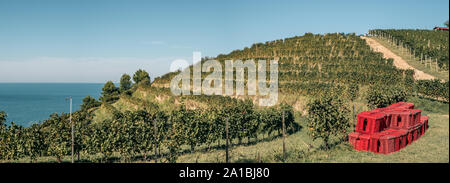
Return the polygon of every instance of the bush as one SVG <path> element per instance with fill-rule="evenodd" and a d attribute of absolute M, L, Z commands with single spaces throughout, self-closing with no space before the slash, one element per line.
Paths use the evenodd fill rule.
<path fill-rule="evenodd" d="M 329 140 L 332 135 L 339 135 L 346 134 L 346 129 L 349 127 L 348 118 L 349 109 L 345 106 L 342 100 L 338 98 L 334 98 L 327 96 L 317 99 L 312 102 L 308 104 L 308 121 L 309 135 L 315 140 L 319 138 L 323 139 L 326 149 L 329 149 Z"/>
<path fill-rule="evenodd" d="M 0 111 L 0 126 L 4 124 L 2 123 L 6 121 L 7 115 L 4 111 Z"/>
<path fill-rule="evenodd" d="M 438 79 L 434 79 L 436 80 L 421 80 L 417 81 L 416 88 L 417 92 L 422 95 L 428 97 L 436 99 L 442 99 L 448 102 L 449 100 L 449 82 L 442 82 Z"/>
<path fill-rule="evenodd" d="M 379 85 L 372 85 L 369 89 L 366 98 L 369 108 L 379 108 L 388 106 L 388 105 L 402 101 L 406 101 L 408 94 L 404 88 L 400 87 L 387 86 Z"/>

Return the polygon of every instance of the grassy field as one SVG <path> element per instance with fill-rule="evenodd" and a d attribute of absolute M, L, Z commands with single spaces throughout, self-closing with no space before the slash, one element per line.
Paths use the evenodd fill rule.
<path fill-rule="evenodd" d="M 432 70 L 428 65 L 426 66 L 416 59 L 412 58 L 411 57 L 408 53 L 402 52 L 401 50 L 387 42 L 386 40 L 375 37 L 371 37 L 382 45 L 390 50 L 395 54 L 401 57 L 410 65 L 415 68 L 433 76 L 442 80 L 448 81 L 449 79 L 449 72 L 447 71 L 441 71 L 437 72 L 433 66 Z"/>

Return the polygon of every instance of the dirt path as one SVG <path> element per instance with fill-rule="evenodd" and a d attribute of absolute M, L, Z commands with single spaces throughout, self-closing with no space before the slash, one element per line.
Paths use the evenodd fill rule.
<path fill-rule="evenodd" d="M 386 58 L 392 58 L 394 61 L 394 66 L 401 69 L 413 69 L 415 74 L 414 73 L 414 78 L 417 80 L 428 80 L 436 78 L 432 76 L 423 72 L 423 71 L 418 70 L 408 64 L 404 59 L 399 56 L 395 54 L 372 38 L 368 37 L 361 36 L 362 39 L 366 40 L 367 44 L 375 51 L 383 53 L 385 59 Z"/>

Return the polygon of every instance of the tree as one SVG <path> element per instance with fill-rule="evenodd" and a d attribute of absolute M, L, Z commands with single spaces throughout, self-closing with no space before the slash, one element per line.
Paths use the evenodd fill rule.
<path fill-rule="evenodd" d="M 94 98 L 90 96 L 86 96 L 82 101 L 83 101 L 83 104 L 81 106 L 81 111 L 88 111 L 89 109 L 97 107 L 101 105 L 101 103 L 99 102 Z"/>
<path fill-rule="evenodd" d="M 142 82 L 146 82 L 143 84 L 150 84 L 150 78 L 149 74 L 144 70 L 141 69 L 137 70 L 133 76 L 133 81 L 134 79 L 135 84 L 138 84 Z"/>
<path fill-rule="evenodd" d="M 445 23 L 444 21 L 444 25 L 448 27 L 449 27 L 449 21 L 448 19 Z"/>
<path fill-rule="evenodd" d="M 338 98 L 334 98 L 327 96 L 317 99 L 308 104 L 308 121 L 309 135 L 315 140 L 321 138 L 324 142 L 325 148 L 329 150 L 329 140 L 332 135 L 341 135 L 346 133 L 346 130 L 349 126 L 348 119 L 347 115 L 349 111 L 342 101 L 342 100 Z"/>
<path fill-rule="evenodd" d="M 100 98 L 101 101 L 105 103 L 110 103 L 115 101 L 119 99 L 119 91 L 116 87 L 112 81 L 108 81 L 104 86 L 102 90 L 102 96 Z"/>
<path fill-rule="evenodd" d="M 120 80 L 120 85 L 119 89 L 120 93 L 123 93 L 130 94 L 129 91 L 130 90 L 132 85 L 131 78 L 128 74 L 123 74 Z"/>

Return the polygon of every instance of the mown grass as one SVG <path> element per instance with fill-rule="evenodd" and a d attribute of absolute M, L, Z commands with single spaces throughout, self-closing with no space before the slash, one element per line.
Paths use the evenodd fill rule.
<path fill-rule="evenodd" d="M 390 50 L 395 54 L 403 58 L 408 64 L 417 69 L 433 76 L 442 80 L 448 81 L 449 79 L 449 71 L 447 71 L 439 70 L 439 72 L 435 70 L 435 66 L 433 65 L 431 69 L 428 65 L 427 65 L 420 63 L 420 61 L 416 59 L 415 61 L 413 57 L 412 59 L 409 54 L 401 51 L 401 50 L 387 42 L 386 40 L 375 37 L 371 37 L 382 45 Z"/>

